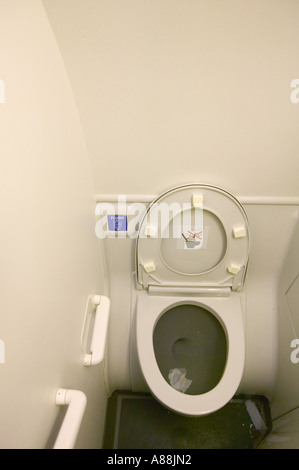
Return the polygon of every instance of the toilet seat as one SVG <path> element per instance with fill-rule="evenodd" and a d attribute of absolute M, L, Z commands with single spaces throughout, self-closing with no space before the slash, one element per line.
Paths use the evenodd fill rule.
<path fill-rule="evenodd" d="M 166 407 L 180 414 L 191 416 L 198 416 L 211 413 L 223 407 L 235 394 L 242 378 L 245 358 L 245 339 L 242 314 L 239 295 L 235 294 L 224 298 L 202 298 L 200 302 L 187 298 L 170 299 L 169 297 L 151 296 L 145 292 L 141 292 L 138 296 L 136 315 L 136 334 L 137 350 L 141 369 L 145 380 L 156 399 Z M 174 306 L 187 303 L 197 305 L 205 308 L 215 315 L 222 325 L 226 334 L 228 348 L 225 369 L 219 382 L 211 391 L 198 395 L 188 395 L 174 389 L 163 377 L 158 367 L 153 344 L 153 332 L 159 317 Z"/>
<path fill-rule="evenodd" d="M 183 415 L 196 416 L 212 413 L 228 403 L 235 394 L 242 379 L 245 360 L 245 340 L 242 307 L 238 291 L 242 289 L 246 273 L 249 254 L 249 230 L 247 216 L 240 203 L 228 192 L 218 187 L 201 184 L 188 184 L 167 191 L 157 198 L 149 207 L 140 225 L 136 246 L 136 285 L 137 289 L 136 314 L 136 344 L 140 367 L 145 381 L 156 399 L 168 408 Z M 219 320 L 226 334 L 227 348 L 226 364 L 221 378 L 215 387 L 207 392 L 195 395 L 180 392 L 173 388 L 161 374 L 155 355 L 153 337 L 155 326 L 161 316 L 175 306 L 189 304 L 197 305 L 207 310 Z"/>
<path fill-rule="evenodd" d="M 140 225 L 136 246 L 137 276 L 137 282 L 145 288 L 157 288 L 165 286 L 177 288 L 210 288 L 214 287 L 238 290 L 242 288 L 247 268 L 249 252 L 249 233 L 247 216 L 240 203 L 228 192 L 218 187 L 201 184 L 187 184 L 167 191 L 157 198 L 149 207 Z"/>

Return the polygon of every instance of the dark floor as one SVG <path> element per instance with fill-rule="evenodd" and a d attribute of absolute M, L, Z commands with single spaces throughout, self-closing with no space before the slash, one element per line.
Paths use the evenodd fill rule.
<path fill-rule="evenodd" d="M 207 416 L 196 417 L 187 417 L 171 412 L 161 405 L 149 394 L 137 394 L 119 391 L 114 393 L 108 401 L 107 415 L 103 448 L 108 449 L 253 449 L 271 430 L 272 424 L 269 403 L 264 396 L 238 396 L 232 399 L 225 407 Z"/>

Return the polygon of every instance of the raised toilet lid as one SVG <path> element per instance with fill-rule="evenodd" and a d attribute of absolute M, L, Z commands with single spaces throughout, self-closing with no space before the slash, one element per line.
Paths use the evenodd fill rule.
<path fill-rule="evenodd" d="M 137 280 L 143 287 L 212 288 L 229 287 L 233 290 L 238 290 L 242 288 L 247 267 L 249 252 L 249 232 L 247 216 L 243 208 L 237 199 L 226 191 L 220 188 L 204 184 L 187 184 L 167 191 L 158 197 L 149 207 L 141 223 L 137 239 L 136 253 L 137 267 Z"/>

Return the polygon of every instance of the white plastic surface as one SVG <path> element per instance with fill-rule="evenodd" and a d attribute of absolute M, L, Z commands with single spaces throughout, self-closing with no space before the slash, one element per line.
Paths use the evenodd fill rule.
<path fill-rule="evenodd" d="M 76 441 L 84 413 L 87 401 L 85 394 L 82 392 L 77 390 L 59 389 L 56 395 L 56 405 L 69 405 L 67 410 L 55 443 L 53 449 L 73 449 Z"/>
<path fill-rule="evenodd" d="M 192 199 L 193 203 L 193 207 L 196 208 L 202 208 L 203 202 L 203 195 L 201 194 L 193 194 L 193 198 Z"/>
<path fill-rule="evenodd" d="M 235 264 L 230 264 L 228 268 L 228 270 L 230 273 L 235 275 L 239 273 L 241 268 L 241 267 Z"/>
<path fill-rule="evenodd" d="M 144 270 L 148 273 L 153 272 L 156 270 L 156 267 L 154 263 L 148 263 L 144 265 L 143 266 Z"/>
<path fill-rule="evenodd" d="M 145 233 L 147 236 L 152 237 L 156 236 L 157 232 L 157 228 L 153 226 L 149 225 L 147 225 L 145 229 Z"/>
<path fill-rule="evenodd" d="M 246 235 L 246 230 L 245 226 L 240 226 L 238 227 L 234 227 L 233 232 L 235 238 L 239 238 L 247 236 Z"/>
<path fill-rule="evenodd" d="M 243 208 L 236 198 L 226 191 L 210 185 L 190 184 L 171 189 L 158 197 L 150 206 L 144 217 L 140 226 L 136 249 L 137 253 L 137 275 L 138 283 L 146 289 L 150 286 L 179 286 L 186 287 L 190 286 L 207 287 L 226 286 L 238 291 L 242 288 L 247 268 L 249 253 L 249 230 L 247 217 Z M 154 237 L 145 236 L 152 232 L 151 226 L 158 227 Z M 230 265 L 239 266 L 238 270 L 230 270 Z M 147 269 L 147 265 L 153 265 L 156 269 Z"/>
<path fill-rule="evenodd" d="M 242 378 L 245 362 L 245 336 L 243 320 L 243 314 L 239 294 L 235 293 L 228 297 L 220 298 L 201 298 L 199 302 L 196 298 L 191 299 L 180 297 L 173 299 L 161 296 L 149 296 L 146 291 L 139 291 L 136 310 L 136 339 L 138 356 L 142 372 L 149 388 L 158 401 L 177 413 L 190 416 L 197 416 L 209 414 L 221 408 L 235 395 Z M 221 323 L 226 333 L 228 350 L 226 366 L 220 382 L 209 392 L 198 395 L 183 394 L 170 386 L 162 375 L 157 364 L 153 344 L 153 334 L 156 323 L 161 314 L 176 305 L 180 305 L 185 303 L 201 306 L 211 311 Z"/>
<path fill-rule="evenodd" d="M 86 354 L 84 361 L 84 365 L 96 365 L 101 363 L 104 358 L 107 339 L 108 327 L 109 323 L 110 307 L 110 299 L 105 296 L 94 296 L 96 307 L 94 326 L 92 334 L 92 338 L 91 342 L 90 353 Z"/>

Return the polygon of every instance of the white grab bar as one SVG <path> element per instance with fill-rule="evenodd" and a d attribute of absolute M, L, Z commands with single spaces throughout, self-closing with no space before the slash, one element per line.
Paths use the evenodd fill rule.
<path fill-rule="evenodd" d="M 59 389 L 56 395 L 56 405 L 69 405 L 53 448 L 56 449 L 73 449 L 81 423 L 85 409 L 87 400 L 85 394 L 82 392 L 77 390 Z"/>
<path fill-rule="evenodd" d="M 108 297 L 101 295 L 95 295 L 92 299 L 94 304 L 96 308 L 94 324 L 92 336 L 90 349 L 90 353 L 86 353 L 84 359 L 84 365 L 87 366 L 100 364 L 104 359 L 107 337 L 109 320 L 110 310 L 110 300 Z"/>

